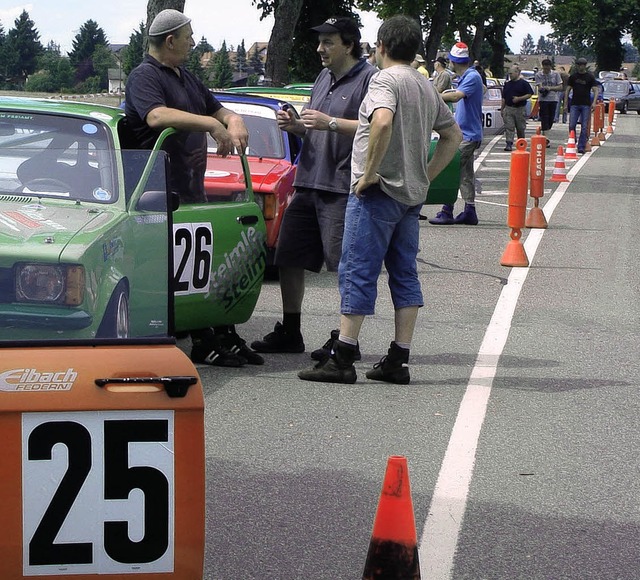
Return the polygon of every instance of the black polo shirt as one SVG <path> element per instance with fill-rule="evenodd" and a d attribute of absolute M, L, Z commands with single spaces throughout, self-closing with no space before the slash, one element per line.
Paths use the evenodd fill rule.
<path fill-rule="evenodd" d="M 336 132 L 308 130 L 304 138 L 294 184 L 297 188 L 310 189 L 347 194 L 350 190 L 351 164 L 351 152 L 353 144 L 353 136 L 343 135 Z M 379 71 L 363 59 L 358 61 L 346 75 L 337 80 L 331 71 L 326 68 L 321 71 L 314 84 L 310 102 L 305 108 L 320 111 L 332 117 L 357 120 L 360 106 L 368 89 L 369 79 Z"/>
<path fill-rule="evenodd" d="M 152 148 L 160 132 L 149 127 L 146 121 L 147 115 L 155 108 L 163 106 L 201 115 L 213 116 L 222 106 L 201 81 L 183 67 L 179 67 L 180 75 L 176 74 L 174 70 L 160 63 L 147 54 L 142 63 L 130 73 L 126 86 L 125 112 L 138 148 L 148 149 Z M 163 149 L 169 153 L 171 164 L 171 186 L 173 191 L 177 191 L 185 202 L 205 201 L 204 186 L 204 177 L 207 151 L 206 133 L 181 131 L 166 140 Z"/>
<path fill-rule="evenodd" d="M 526 106 L 526 101 L 513 102 L 513 98 L 517 96 L 532 95 L 533 91 L 530 84 L 525 80 L 521 78 L 514 80 L 510 80 L 506 82 L 503 88 L 503 97 L 506 106 L 518 108 Z"/>

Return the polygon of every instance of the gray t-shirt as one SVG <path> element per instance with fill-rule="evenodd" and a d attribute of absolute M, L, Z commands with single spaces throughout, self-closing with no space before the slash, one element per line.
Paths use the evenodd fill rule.
<path fill-rule="evenodd" d="M 552 71 L 548 74 L 546 74 L 542 71 L 538 71 L 535 75 L 534 79 L 535 83 L 539 88 L 553 86 L 562 85 L 563 83 L 561 75 L 557 71 Z M 551 91 L 545 92 L 539 90 L 539 100 L 543 102 L 557 102 L 559 99 L 561 91 Z"/>
<path fill-rule="evenodd" d="M 354 139 L 351 168 L 351 191 L 364 172 L 370 133 L 370 124 L 374 111 L 379 108 L 386 108 L 394 112 L 391 140 L 378 171 L 381 189 L 393 199 L 410 206 L 424 203 L 428 189 L 427 165 L 432 133 L 447 128 L 455 123 L 452 113 L 429 81 L 409 65 L 396 65 L 382 70 L 372 79 L 359 111 L 359 124 Z"/>

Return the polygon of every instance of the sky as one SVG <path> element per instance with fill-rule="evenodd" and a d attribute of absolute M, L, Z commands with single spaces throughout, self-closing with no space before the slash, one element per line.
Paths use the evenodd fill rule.
<path fill-rule="evenodd" d="M 147 0 L 36 0 L 32 2 L 20 3 L 13 0 L 0 0 L 0 21 L 5 33 L 14 26 L 15 20 L 25 9 L 39 32 L 41 44 L 46 45 L 52 40 L 59 44 L 63 55 L 72 50 L 72 41 L 83 24 L 90 19 L 96 22 L 104 31 L 111 44 L 127 44 L 131 35 L 146 18 Z M 191 18 L 196 43 L 203 37 L 217 50 L 225 39 L 227 47 L 236 47 L 244 40 L 247 49 L 255 42 L 268 42 L 273 24 L 273 17 L 260 21 L 258 9 L 249 0 L 185 0 L 185 13 Z M 525 36 L 530 33 L 536 43 L 540 36 L 550 34 L 551 27 L 534 23 L 524 16 L 517 16 L 507 42 L 513 52 L 518 52 Z M 362 39 L 373 44 L 380 22 L 373 13 L 361 13 L 363 22 Z"/>

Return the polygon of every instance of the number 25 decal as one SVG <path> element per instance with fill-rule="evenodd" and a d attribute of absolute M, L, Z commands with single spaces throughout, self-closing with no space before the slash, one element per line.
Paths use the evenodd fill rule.
<path fill-rule="evenodd" d="M 95 573 L 169 572 L 173 570 L 173 475 L 173 413 L 169 411 L 115 411 L 88 413 L 28 413 L 23 415 L 23 568 L 26 576 L 56 571 Z"/>
<path fill-rule="evenodd" d="M 194 223 L 174 224 L 174 269 L 175 291 L 176 295 L 203 293 L 208 292 L 213 258 L 213 235 L 211 223 Z"/>

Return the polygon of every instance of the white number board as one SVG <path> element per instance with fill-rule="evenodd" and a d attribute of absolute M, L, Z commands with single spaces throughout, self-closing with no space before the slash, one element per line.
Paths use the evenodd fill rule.
<path fill-rule="evenodd" d="M 210 279 L 213 260 L 213 233 L 211 223 L 186 223 L 174 224 L 174 267 L 175 295 L 183 295 L 205 293 L 209 292 Z"/>
<path fill-rule="evenodd" d="M 23 413 L 22 422 L 23 576 L 37 576 L 72 574 L 124 574 L 174 572 L 174 411 L 140 410 L 136 411 L 115 411 Z"/>

